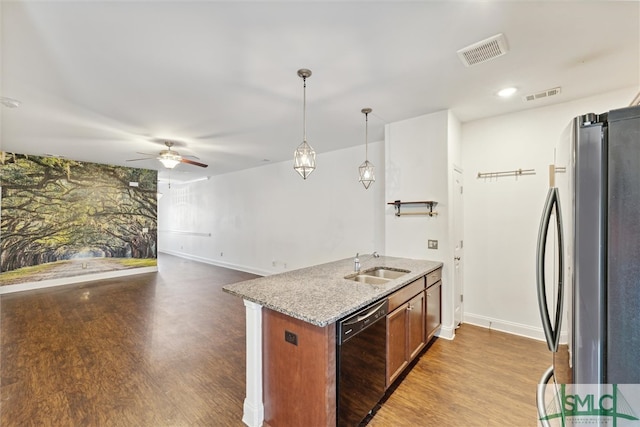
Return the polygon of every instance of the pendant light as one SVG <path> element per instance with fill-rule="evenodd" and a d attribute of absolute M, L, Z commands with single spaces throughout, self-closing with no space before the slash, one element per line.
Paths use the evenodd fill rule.
<path fill-rule="evenodd" d="M 315 170 L 316 164 L 315 157 L 316 159 L 316 154 L 312 147 L 307 143 L 306 136 L 306 79 L 311 76 L 312 72 L 307 69 L 301 69 L 297 71 L 298 76 L 303 79 L 303 141 L 297 148 L 294 153 L 294 169 L 305 179 Z"/>
<path fill-rule="evenodd" d="M 359 180 L 364 186 L 367 190 L 371 184 L 371 183 L 375 182 L 374 165 L 368 161 L 368 114 L 372 112 L 372 108 L 364 108 L 360 111 L 365 115 L 365 160 L 359 167 Z"/>

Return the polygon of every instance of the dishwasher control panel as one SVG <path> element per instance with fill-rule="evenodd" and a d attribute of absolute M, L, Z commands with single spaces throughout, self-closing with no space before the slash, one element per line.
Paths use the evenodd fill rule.
<path fill-rule="evenodd" d="M 388 300 L 385 299 L 384 301 L 380 301 L 365 308 L 338 322 L 337 341 L 339 346 L 363 330 L 380 319 L 385 317 L 388 312 Z"/>

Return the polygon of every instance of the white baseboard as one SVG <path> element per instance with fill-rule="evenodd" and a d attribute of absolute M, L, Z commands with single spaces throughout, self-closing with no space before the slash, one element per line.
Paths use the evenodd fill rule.
<path fill-rule="evenodd" d="M 477 326 L 517 335 L 541 341 L 545 341 L 544 331 L 542 327 L 534 327 L 527 325 L 517 323 L 470 313 L 464 313 L 464 322 Z M 565 344 L 567 343 L 567 332 L 562 330 L 560 338 L 560 343 Z"/>
<path fill-rule="evenodd" d="M 152 267 L 144 267 L 120 270 L 76 276 L 54 279 L 32 282 L 28 282 L 11 285 L 0 286 L 0 294 L 5 294 L 24 291 L 40 289 L 79 283 L 127 276 L 158 271 L 157 265 Z"/>
<path fill-rule="evenodd" d="M 451 326 L 441 326 L 439 330 L 436 332 L 436 336 L 449 340 L 453 340 L 455 337 L 455 328 Z"/>
<path fill-rule="evenodd" d="M 262 276 L 268 276 L 274 274 L 273 272 L 233 263 L 224 262 L 203 257 L 193 255 L 177 251 L 163 249 L 158 252 L 179 257 L 208 264 L 227 268 L 237 270 Z"/>

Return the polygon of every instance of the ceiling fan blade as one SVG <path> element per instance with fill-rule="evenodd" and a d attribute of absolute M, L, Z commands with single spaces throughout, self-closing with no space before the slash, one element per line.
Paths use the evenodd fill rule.
<path fill-rule="evenodd" d="M 182 157 L 181 162 L 205 168 L 209 166 L 208 165 L 188 159 L 183 158 Z"/>
<path fill-rule="evenodd" d="M 137 152 L 135 153 L 147 156 L 155 157 L 157 155 L 155 154 L 141 152 Z"/>
<path fill-rule="evenodd" d="M 153 158 L 144 158 L 128 159 L 126 160 L 127 162 L 134 161 L 149 160 Z"/>

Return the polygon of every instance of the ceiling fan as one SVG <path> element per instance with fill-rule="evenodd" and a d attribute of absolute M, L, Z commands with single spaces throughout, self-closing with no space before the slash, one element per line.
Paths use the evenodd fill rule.
<path fill-rule="evenodd" d="M 153 157 L 149 157 L 134 159 L 130 159 L 126 161 L 132 161 L 147 160 L 154 157 L 162 163 L 165 168 L 173 169 L 180 163 L 185 163 L 205 168 L 209 165 L 188 159 L 181 155 L 176 151 L 171 148 L 174 144 L 173 142 L 169 141 L 165 141 L 165 145 L 167 146 L 167 149 L 161 150 L 157 156 L 147 153 L 137 153 Z M 186 156 L 189 157 L 196 157 L 194 156 Z"/>

